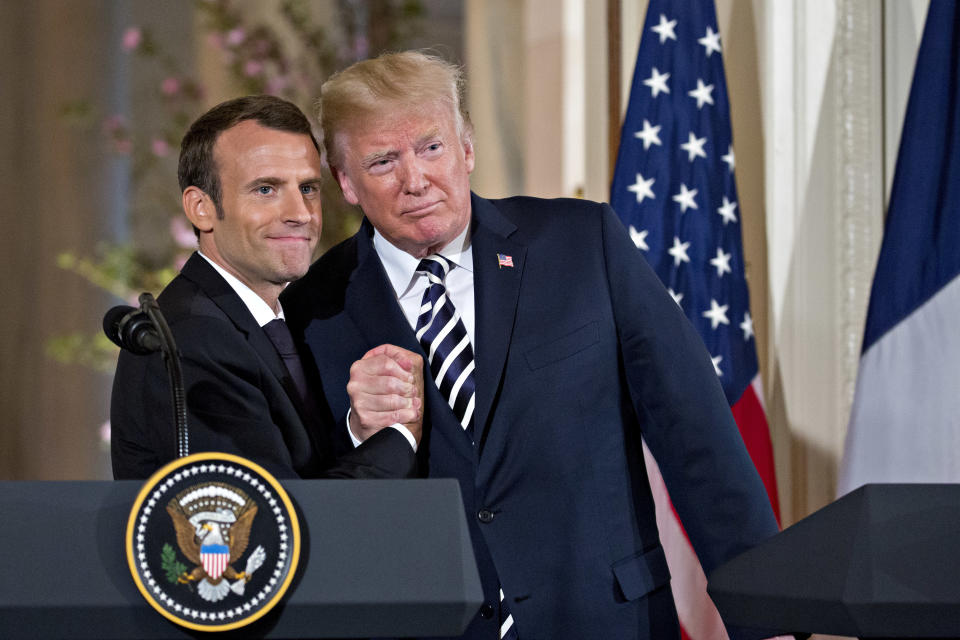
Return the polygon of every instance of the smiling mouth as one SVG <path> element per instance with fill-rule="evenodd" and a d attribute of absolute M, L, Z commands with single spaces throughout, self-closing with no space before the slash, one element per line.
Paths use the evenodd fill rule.
<path fill-rule="evenodd" d="M 270 240 L 286 242 L 305 242 L 309 243 L 312 239 L 310 237 L 302 236 L 268 236 L 269 241 Z"/>

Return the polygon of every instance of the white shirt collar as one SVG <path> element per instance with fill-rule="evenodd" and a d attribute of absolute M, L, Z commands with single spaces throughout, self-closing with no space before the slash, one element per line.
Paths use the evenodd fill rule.
<path fill-rule="evenodd" d="M 392 244 L 376 229 L 373 238 L 374 247 L 380 259 L 398 298 L 402 297 L 410 288 L 416 280 L 416 269 L 421 261 Z M 438 252 L 458 267 L 472 273 L 472 250 L 469 232 L 470 226 L 469 222 L 462 232 Z"/>
<path fill-rule="evenodd" d="M 255 319 L 259 326 L 263 326 L 276 318 L 285 319 L 282 307 L 278 300 L 277 304 L 280 309 L 279 313 L 275 314 L 272 308 L 257 294 L 241 281 L 198 250 L 198 254 L 206 260 L 226 281 L 242 300 Z"/>

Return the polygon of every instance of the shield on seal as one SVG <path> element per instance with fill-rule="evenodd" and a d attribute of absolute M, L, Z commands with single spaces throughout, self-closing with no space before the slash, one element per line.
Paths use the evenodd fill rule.
<path fill-rule="evenodd" d="M 227 545 L 219 544 L 212 544 L 210 545 L 202 545 L 200 552 L 202 565 L 208 576 L 214 581 L 219 579 L 229 563 L 229 549 Z"/>

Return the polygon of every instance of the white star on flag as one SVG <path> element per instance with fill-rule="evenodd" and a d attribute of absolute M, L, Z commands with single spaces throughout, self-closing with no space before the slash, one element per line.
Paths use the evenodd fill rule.
<path fill-rule="evenodd" d="M 730 322 L 726 315 L 729 305 L 720 305 L 715 299 L 711 298 L 711 308 L 701 314 L 711 321 L 712 329 L 716 330 L 720 324 L 729 325 Z"/>
<path fill-rule="evenodd" d="M 775 511 L 778 498 L 767 425 L 759 389 L 756 348 L 745 277 L 735 160 L 724 66 L 724 53 L 713 1 L 646 0 L 647 13 L 642 32 L 611 190 L 611 204 L 627 228 L 649 230 L 643 255 L 703 340 L 718 380 L 730 405 Z M 713 640 L 724 637 L 722 620 L 706 594 L 704 575 L 653 464 L 647 468 L 653 482 L 657 511 L 668 515 L 662 532 L 679 620 L 690 640 Z M 629 188 L 637 173 L 656 178 L 657 199 L 645 198 L 640 205 Z M 651 141 L 645 147 L 639 143 L 647 137 Z"/>
<path fill-rule="evenodd" d="M 688 208 L 698 209 L 698 206 L 694 198 L 698 194 L 698 189 L 689 190 L 685 184 L 681 183 L 681 192 L 673 196 L 672 199 L 680 204 L 681 208 L 681 213 L 685 213 Z"/>
<path fill-rule="evenodd" d="M 754 334 L 752 318 L 748 310 L 744 315 L 744 320 L 738 325 L 744 333 L 744 341 L 749 340 Z"/>
<path fill-rule="evenodd" d="M 650 29 L 658 34 L 660 39 L 660 44 L 662 44 L 668 39 L 677 40 L 674 30 L 678 20 L 668 20 L 664 14 L 660 14 L 660 23 Z"/>
<path fill-rule="evenodd" d="M 703 79 L 697 78 L 697 88 L 688 92 L 689 96 L 696 99 L 698 109 L 701 109 L 704 103 L 713 105 L 714 103 L 711 93 L 715 85 L 705 85 L 702 80 Z"/>
<path fill-rule="evenodd" d="M 674 245 L 667 251 L 674 259 L 676 267 L 682 262 L 690 263 L 690 259 L 687 254 L 687 250 L 690 246 L 690 242 L 681 242 L 678 236 L 674 236 Z"/>
<path fill-rule="evenodd" d="M 721 160 L 726 163 L 729 167 L 729 171 L 733 173 L 735 166 L 735 158 L 734 151 L 732 145 L 728 145 L 729 152 L 721 157 Z"/>
<path fill-rule="evenodd" d="M 698 139 L 692 131 L 688 134 L 688 141 L 679 146 L 688 153 L 688 159 L 691 163 L 697 157 L 708 158 L 703 148 L 707 140 L 706 136 Z"/>
<path fill-rule="evenodd" d="M 723 205 L 717 209 L 718 214 L 723 218 L 724 226 L 729 222 L 737 222 L 737 218 L 734 212 L 737 206 L 737 202 L 730 202 L 726 196 L 723 196 Z"/>
<path fill-rule="evenodd" d="M 643 84 L 651 88 L 652 97 L 656 98 L 661 92 L 668 94 L 671 93 L 666 83 L 670 76 L 670 73 L 660 74 L 656 67 L 653 67 L 651 77 L 643 81 Z"/>
<path fill-rule="evenodd" d="M 717 270 L 717 275 L 722 278 L 725 273 L 731 273 L 732 271 L 730 266 L 730 262 L 732 255 L 731 253 L 724 253 L 721 247 L 717 247 L 717 255 L 709 261 Z"/>
<path fill-rule="evenodd" d="M 716 375 L 719 377 L 723 375 L 721 370 L 719 364 L 723 359 L 722 354 L 717 356 L 711 356 L 712 363 L 715 369 Z"/>
<path fill-rule="evenodd" d="M 698 43 L 704 46 L 706 55 L 709 58 L 714 51 L 721 54 L 720 37 L 718 32 L 714 32 L 711 26 L 706 26 L 706 35 L 703 37 L 698 39 Z"/>
<path fill-rule="evenodd" d="M 642 131 L 633 133 L 635 137 L 643 141 L 644 150 L 648 150 L 651 144 L 662 145 L 661 141 L 658 135 L 661 128 L 661 126 L 652 126 L 647 119 L 644 119 Z"/>
<path fill-rule="evenodd" d="M 636 183 L 628 187 L 627 190 L 636 194 L 636 200 L 638 204 L 642 203 L 645 197 L 656 199 L 651 187 L 656 180 L 652 178 L 645 180 L 640 173 L 636 173 Z"/>
<path fill-rule="evenodd" d="M 646 238 L 648 234 L 648 230 L 637 230 L 632 224 L 629 228 L 629 233 L 632 240 L 639 250 L 649 251 L 649 247 L 646 243 Z"/>

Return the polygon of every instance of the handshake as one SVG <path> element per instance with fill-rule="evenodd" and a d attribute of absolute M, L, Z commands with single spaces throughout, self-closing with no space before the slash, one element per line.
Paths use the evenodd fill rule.
<path fill-rule="evenodd" d="M 385 427 L 398 424 L 403 426 L 411 433 L 418 445 L 421 439 L 424 401 L 423 360 L 421 355 L 393 345 L 385 344 L 370 350 L 351 366 L 347 390 L 350 400 L 349 427 L 354 438 L 362 442 Z"/>

